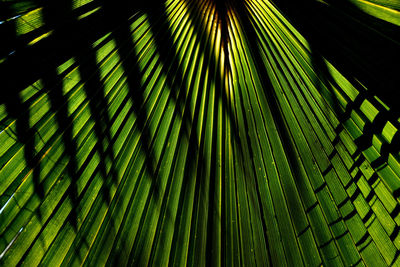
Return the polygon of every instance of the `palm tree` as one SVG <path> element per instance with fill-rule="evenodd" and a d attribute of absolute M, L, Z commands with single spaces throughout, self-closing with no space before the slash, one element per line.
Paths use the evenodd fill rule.
<path fill-rule="evenodd" d="M 63 0 L 3 0 L 0 5 L 0 78 L 0 266 L 71 265 L 194 266 L 335 265 L 367 265 L 371 266 L 400 265 L 400 123 L 396 92 L 400 83 L 398 72 L 400 59 L 400 3 L 390 0 L 175 0 L 155 1 Z"/>

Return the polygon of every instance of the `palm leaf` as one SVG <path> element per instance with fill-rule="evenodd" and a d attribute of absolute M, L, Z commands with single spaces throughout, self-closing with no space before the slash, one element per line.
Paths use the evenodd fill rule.
<path fill-rule="evenodd" d="M 0 26 L 3 39 L 0 49 L 0 63 L 2 82 L 0 101 L 0 264 L 5 266 L 68 265 L 132 265 L 136 266 L 195 265 L 229 266 L 238 265 L 367 265 L 374 266 L 399 265 L 400 234 L 399 195 L 400 189 L 399 118 L 393 94 L 400 81 L 394 67 L 398 65 L 400 7 L 396 1 L 383 0 L 299 1 L 294 4 L 285 0 L 211 1 L 170 0 L 145 2 L 141 4 L 95 0 L 21 1 L 1 1 Z"/>

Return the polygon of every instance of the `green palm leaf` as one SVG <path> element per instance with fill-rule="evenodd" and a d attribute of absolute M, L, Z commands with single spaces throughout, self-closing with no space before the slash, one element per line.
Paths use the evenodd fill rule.
<path fill-rule="evenodd" d="M 400 4 L 391 0 L 289 1 L 284 0 L 212 1 L 177 0 L 136 2 L 95 0 L 21 1 L 1 1 L 0 12 L 1 45 L 0 63 L 2 83 L 0 97 L 0 265 L 9 266 L 64 265 L 202 266 L 327 265 L 366 265 L 373 266 L 400 265 L 400 217 L 399 194 L 400 190 L 399 119 L 394 94 L 398 85 L 399 40 Z"/>

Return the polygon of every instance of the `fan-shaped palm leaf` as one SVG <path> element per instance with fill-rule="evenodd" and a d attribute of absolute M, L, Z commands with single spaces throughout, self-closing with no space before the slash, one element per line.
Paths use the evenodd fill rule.
<path fill-rule="evenodd" d="M 294 3 L 284 0 L 176 0 L 135 2 L 96 0 L 25 1 L 3 0 L 0 9 L 1 48 L 0 63 L 2 81 L 0 100 L 0 264 L 5 266 L 68 265 L 128 265 L 139 266 L 194 265 L 198 266 L 269 265 L 368 265 L 373 266 L 400 265 L 400 208 L 398 199 L 400 190 L 400 123 L 394 93 L 398 83 L 400 4 L 390 0 L 304 0 Z"/>

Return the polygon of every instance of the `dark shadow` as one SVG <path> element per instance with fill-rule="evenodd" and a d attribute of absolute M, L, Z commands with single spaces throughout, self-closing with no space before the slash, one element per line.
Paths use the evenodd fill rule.
<path fill-rule="evenodd" d="M 141 148 L 146 156 L 145 163 L 147 173 L 148 171 L 148 175 L 153 181 L 156 177 L 156 170 L 157 164 L 155 155 L 151 147 L 152 143 L 150 131 L 146 123 L 146 118 L 149 114 L 145 107 L 145 100 L 143 94 L 144 89 L 141 84 L 142 76 L 138 65 L 139 60 L 137 57 L 135 50 L 135 45 L 133 42 L 133 34 L 130 28 L 133 21 L 131 16 L 139 12 L 139 9 L 135 8 L 133 0 L 131 3 L 122 1 L 112 2 L 105 1 L 103 7 L 104 17 L 108 22 L 113 20 L 117 22 L 117 27 L 111 33 L 111 37 L 116 43 L 117 51 L 122 63 L 122 67 L 126 77 L 129 90 L 128 96 L 133 104 L 130 112 L 134 113 L 136 116 L 136 125 L 141 134 L 140 139 L 141 143 Z M 157 184 L 154 182 L 153 193 L 157 200 L 159 197 L 159 190 Z"/>
<path fill-rule="evenodd" d="M 65 1 L 49 2 L 43 7 L 44 20 L 47 26 L 53 29 L 54 42 L 70 52 L 70 56 L 75 59 L 91 115 L 94 125 L 93 130 L 97 139 L 94 147 L 82 167 L 78 171 L 77 164 L 77 147 L 72 135 L 72 118 L 68 117 L 67 100 L 62 94 L 62 87 L 52 88 L 53 92 L 49 92 L 50 100 L 55 109 L 60 104 L 65 103 L 58 111 L 57 119 L 59 126 L 63 130 L 63 140 L 65 147 L 65 152 L 70 159 L 68 163 L 67 170 L 71 178 L 71 185 L 68 190 L 74 206 L 69 216 L 71 223 L 77 231 L 78 215 L 76 210 L 88 186 L 98 173 L 103 181 L 103 185 L 100 191 L 100 198 L 110 206 L 112 200 L 110 189 L 118 179 L 118 174 L 115 168 L 116 158 L 113 149 L 116 138 L 111 136 L 110 128 L 113 123 L 108 113 L 108 104 L 106 98 L 104 85 L 101 79 L 99 64 L 96 59 L 96 51 L 92 46 L 95 41 L 117 27 L 117 21 L 108 20 L 99 12 L 85 18 L 78 19 L 78 15 L 89 11 L 99 4 L 96 0 L 80 9 L 72 9 L 72 0 L 63 0 Z M 97 153 L 101 161 L 78 199 L 77 181 L 89 162 Z M 73 246 L 76 256 L 80 258 L 80 247 L 86 245 L 86 238 L 82 237 Z M 54 77 L 46 77 L 50 81 L 56 77 L 55 70 L 47 72 Z M 113 224 L 114 220 L 110 217 L 110 223 Z M 58 78 L 56 84 L 62 83 Z"/>
<path fill-rule="evenodd" d="M 25 175 L 32 171 L 33 182 L 36 194 L 43 200 L 44 194 L 44 190 L 41 184 L 40 171 L 40 155 L 35 148 L 35 136 L 39 135 L 35 129 L 30 126 L 30 115 L 29 106 L 31 103 L 27 101 L 25 102 L 21 99 L 20 92 L 15 85 L 19 79 L 17 70 L 19 66 L 14 63 L 4 67 L 4 63 L 0 65 L 1 80 L 4 82 L 0 89 L 0 104 L 4 104 L 9 117 L 15 120 L 15 132 L 11 131 L 10 137 L 15 139 L 23 145 L 24 156 L 27 167 L 18 177 L 13 183 L 21 182 Z M 2 2 L 0 17 L 0 21 L 5 21 L 0 25 L 1 33 L 8 42 L 1 42 L 0 59 L 4 57 L 6 61 L 11 61 L 16 58 L 16 51 L 19 47 L 17 37 L 15 21 L 11 20 L 6 21 L 8 14 L 12 12 L 7 5 Z M 41 219 L 41 214 L 37 212 L 37 216 Z M 10 73 L 9 69 L 13 70 Z"/>
<path fill-rule="evenodd" d="M 62 82 L 54 68 L 53 72 L 49 71 L 47 76 L 42 78 L 43 84 L 45 88 L 49 88 L 48 94 L 52 110 L 56 115 L 58 127 L 60 129 L 64 146 L 64 152 L 68 159 L 66 170 L 72 182 L 68 190 L 68 194 L 75 208 L 78 204 L 78 194 L 75 181 L 77 181 L 79 177 L 76 157 L 77 153 L 77 146 L 75 141 L 73 138 L 72 128 L 73 122 L 72 118 L 68 114 L 67 99 L 62 93 Z M 70 215 L 70 222 L 77 231 L 77 213 L 76 209 L 72 209 Z"/>
<path fill-rule="evenodd" d="M 72 182 L 66 193 L 74 206 L 67 218 L 76 232 L 79 218 L 77 208 L 83 196 L 78 197 L 77 182 L 86 166 L 97 152 L 100 157 L 100 163 L 96 170 L 104 180 L 104 185 L 101 191 L 101 197 L 108 203 L 112 202 L 108 191 L 117 175 L 114 167 L 113 141 L 110 133 L 111 121 L 107 112 L 107 105 L 101 80 L 92 43 L 112 30 L 115 25 L 104 21 L 98 13 L 78 21 L 77 16 L 87 11 L 88 6 L 73 10 L 71 0 L 46 1 L 42 7 L 42 17 L 44 24 L 39 30 L 35 30 L 27 36 L 18 36 L 13 20 L 4 22 L 12 11 L 2 9 L 0 29 L 3 37 L 7 38 L 6 47 L 1 47 L 1 55 L 7 58 L 0 64 L 1 76 L 3 83 L 0 94 L 0 104 L 5 104 L 8 116 L 16 120 L 15 139 L 24 145 L 24 156 L 27 168 L 32 169 L 34 191 L 42 200 L 46 196 L 40 180 L 40 159 L 43 155 L 35 150 L 35 138 L 38 134 L 29 124 L 30 119 L 29 106 L 35 97 L 28 101 L 23 102 L 19 94 L 24 89 L 41 79 L 45 88 L 37 94 L 46 93 L 49 98 L 51 113 L 55 114 L 58 131 L 61 135 L 64 148 L 64 157 L 69 159 L 65 170 Z M 67 97 L 63 95 L 62 77 L 57 73 L 57 67 L 71 58 L 74 58 L 78 66 L 94 123 L 94 132 L 97 138 L 97 143 L 85 162 L 78 171 L 77 156 L 78 148 L 72 132 L 73 119 L 68 113 L 68 104 Z M 50 30 L 52 35 L 32 45 L 27 45 L 25 39 L 34 38 L 42 33 Z M 11 47 L 15 49 L 8 53 Z"/>
<path fill-rule="evenodd" d="M 51 111 L 55 114 L 59 130 L 61 133 L 64 146 L 64 152 L 68 160 L 66 169 L 72 183 L 68 189 L 68 194 L 74 207 L 78 205 L 78 194 L 76 184 L 78 178 L 77 153 L 78 149 L 72 134 L 73 120 L 68 114 L 68 103 L 67 98 L 63 94 L 63 83 L 62 78 L 57 72 L 58 65 L 51 62 L 49 62 L 46 70 L 42 77 L 43 85 L 49 98 L 51 106 Z M 46 26 L 53 30 L 54 38 L 57 40 L 61 40 L 65 37 L 63 36 L 69 25 L 72 10 L 70 1 L 60 1 L 57 3 L 48 2 L 43 9 L 43 19 L 46 24 Z M 77 232 L 77 224 L 78 216 L 76 208 L 72 208 L 69 216 L 71 224 L 74 228 Z M 56 54 L 60 52 L 52 50 L 47 51 L 52 56 L 56 56 Z"/>
<path fill-rule="evenodd" d="M 325 0 L 325 3 L 307 0 L 292 2 L 285 0 L 275 0 L 275 5 L 280 9 L 307 40 L 310 45 L 313 68 L 321 82 L 327 87 L 326 91 L 320 83 L 319 89 L 324 98 L 333 100 L 332 109 L 338 115 L 339 123 L 335 130 L 337 136 L 343 129 L 343 125 L 350 117 L 352 111 L 360 109 L 362 103 L 367 100 L 381 110 L 373 121 L 366 124 L 363 129 L 363 135 L 355 141 L 358 149 L 351 157 L 356 158 L 363 151 L 371 146 L 374 134 L 380 134 L 387 121 L 391 121 L 396 127 L 400 126 L 397 120 L 400 111 L 393 95 L 397 95 L 400 78 L 394 70 L 399 67 L 400 53 L 398 53 L 400 46 L 400 27 L 371 16 L 365 13 L 349 1 L 342 0 L 338 1 Z M 340 88 L 330 73 L 326 64 L 325 59 L 329 61 L 355 86 L 359 93 L 354 101 L 347 99 L 348 103 L 345 108 L 339 105 L 336 99 L 333 87 Z M 381 157 L 371 164 L 375 168 L 387 162 L 389 153 L 399 151 L 400 147 L 396 139 L 392 144 L 385 144 L 381 151 Z M 390 107 L 390 111 L 386 111 L 384 107 L 376 100 L 375 95 Z M 367 91 L 360 83 L 366 86 Z"/>
<path fill-rule="evenodd" d="M 397 93 L 400 79 L 397 73 L 400 57 L 398 51 L 400 44 L 400 27 L 366 14 L 349 1 L 343 0 L 335 1 L 327 0 L 325 4 L 319 1 L 305 0 L 295 2 L 286 0 L 275 0 L 274 4 L 281 10 L 286 17 L 307 40 L 312 46 L 313 56 L 322 56 L 330 62 L 353 84 L 358 80 L 368 88 L 368 94 L 377 96 L 392 109 L 399 113 L 398 106 L 392 95 Z"/>

